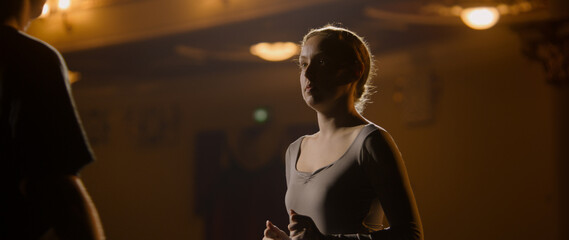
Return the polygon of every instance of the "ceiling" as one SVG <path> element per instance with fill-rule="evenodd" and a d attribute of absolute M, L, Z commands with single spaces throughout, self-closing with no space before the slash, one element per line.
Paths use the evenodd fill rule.
<path fill-rule="evenodd" d="M 333 0 L 198 0 L 191 1 L 177 0 L 105 0 L 90 8 L 70 10 L 66 15 L 57 13 L 46 19 L 37 20 L 30 28 L 29 32 L 48 42 L 63 52 L 70 68 L 86 74 L 126 74 L 151 78 L 153 74 L 161 76 L 210 71 L 268 64 L 249 53 L 249 46 L 259 42 L 291 41 L 297 43 L 309 29 L 331 23 L 340 24 L 364 36 L 376 53 L 399 50 L 414 44 L 440 40 L 469 30 L 461 24 L 458 18 L 444 18 L 418 12 L 422 6 L 436 2 L 451 3 L 458 1 L 397 0 L 353 0 L 349 1 Z M 541 21 L 552 16 L 546 11 L 537 11 L 533 14 L 526 14 L 524 21 Z M 91 0 L 83 0 L 85 5 Z"/>

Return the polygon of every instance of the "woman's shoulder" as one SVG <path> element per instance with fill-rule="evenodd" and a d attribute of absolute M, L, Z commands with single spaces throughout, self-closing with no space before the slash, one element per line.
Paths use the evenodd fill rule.
<path fill-rule="evenodd" d="M 297 152 L 300 148 L 301 144 L 303 140 L 303 139 L 307 137 L 307 135 L 305 135 L 298 138 L 294 141 L 290 143 L 287 149 L 287 155 L 291 154 L 291 152 Z"/>
<path fill-rule="evenodd" d="M 393 139 L 387 130 L 380 126 L 373 123 L 370 123 L 363 128 L 360 136 L 362 139 L 361 151 L 369 153 L 371 152 L 384 151 L 390 149 L 394 150 L 398 148 L 397 147 Z"/>
<path fill-rule="evenodd" d="M 318 134 L 318 132 L 311 134 L 309 134 L 301 136 L 291 143 L 289 145 L 289 149 L 293 148 L 300 148 L 302 144 L 308 141 L 310 141 L 314 139 Z"/>
<path fill-rule="evenodd" d="M 364 126 L 361 130 L 360 134 L 360 137 L 364 139 L 364 141 L 369 141 L 370 138 L 381 138 L 387 135 L 388 136 L 389 134 L 384 128 L 372 122 L 370 122 Z"/>
<path fill-rule="evenodd" d="M 289 149 L 294 147 L 295 146 L 299 145 L 302 140 L 305 137 L 303 136 L 302 136 L 298 138 L 289 144 L 289 148 L 288 146 Z"/>

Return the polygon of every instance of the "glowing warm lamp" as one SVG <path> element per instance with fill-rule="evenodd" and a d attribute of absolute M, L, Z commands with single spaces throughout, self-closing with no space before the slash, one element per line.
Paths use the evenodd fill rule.
<path fill-rule="evenodd" d="M 46 2 L 43 7 L 42 10 L 42 14 L 41 12 L 40 18 L 47 17 L 49 15 L 50 11 L 50 7 L 48 3 Z"/>
<path fill-rule="evenodd" d="M 250 53 L 263 59 L 269 61 L 282 61 L 288 59 L 297 54 L 299 50 L 297 44 L 290 42 L 277 42 L 271 43 L 263 42 L 254 45 L 250 47 Z"/>
<path fill-rule="evenodd" d="M 490 28 L 496 24 L 499 19 L 500 15 L 499 11 L 494 7 L 476 7 L 474 8 L 469 8 L 462 10 L 461 14 L 461 18 L 464 23 L 470 28 L 478 30 L 482 30 Z"/>
<path fill-rule="evenodd" d="M 59 0 L 58 5 L 59 9 L 64 11 L 68 9 L 69 9 L 69 8 L 71 4 L 71 0 Z"/>

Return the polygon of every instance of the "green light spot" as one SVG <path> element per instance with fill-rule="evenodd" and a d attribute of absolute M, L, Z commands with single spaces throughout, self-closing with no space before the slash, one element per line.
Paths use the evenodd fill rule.
<path fill-rule="evenodd" d="M 263 123 L 267 121 L 269 116 L 269 113 L 267 109 L 263 108 L 258 108 L 254 110 L 253 115 L 254 120 L 259 123 Z"/>

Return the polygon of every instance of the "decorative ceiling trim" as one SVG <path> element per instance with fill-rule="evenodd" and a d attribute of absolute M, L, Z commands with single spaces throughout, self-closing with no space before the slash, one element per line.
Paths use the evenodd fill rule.
<path fill-rule="evenodd" d="M 275 0 L 271 1 L 257 0 L 242 0 L 238 1 L 226 0 L 199 0 L 194 1 L 178 0 L 119 0 L 125 4 L 108 4 L 104 7 L 88 8 L 76 8 L 76 10 L 54 15 L 47 18 L 34 21 L 27 32 L 49 43 L 63 52 L 82 50 L 154 38 L 162 36 L 205 29 L 232 23 L 240 22 L 290 11 L 320 4 L 337 2 L 340 0 Z"/>

